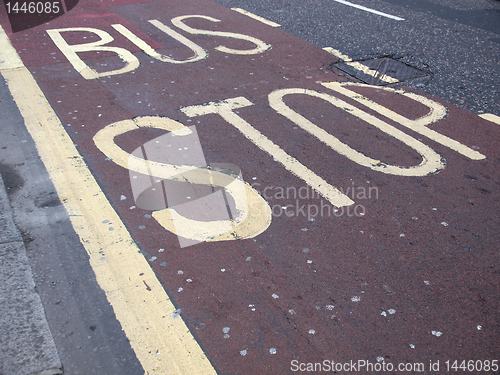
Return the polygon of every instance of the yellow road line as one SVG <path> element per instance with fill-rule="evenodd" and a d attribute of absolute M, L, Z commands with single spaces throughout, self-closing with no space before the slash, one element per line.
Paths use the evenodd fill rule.
<path fill-rule="evenodd" d="M 483 113 L 485 114 L 479 114 L 478 116 L 489 121 L 500 125 L 500 117 L 496 115 L 488 113 Z"/>
<path fill-rule="evenodd" d="M 39 154 L 47 169 L 74 227 L 90 257 L 90 263 L 95 273 L 97 281 L 105 293 L 146 374 L 215 374 L 216 372 L 181 318 L 172 316 L 176 309 L 119 217 L 102 191 L 30 72 L 23 64 L 2 28 L 0 26 L 0 47 L 2 54 L 0 61 L 0 70 L 23 117 L 27 128 L 35 142 Z"/>
<path fill-rule="evenodd" d="M 351 66 L 355 69 L 360 71 L 367 75 L 371 76 L 385 82 L 390 83 L 395 83 L 400 81 L 384 74 L 380 76 L 377 76 L 378 71 L 367 66 L 359 62 L 354 61 L 346 55 L 343 54 L 339 51 L 330 47 L 325 47 L 322 49 L 343 60 L 345 64 Z"/>
<path fill-rule="evenodd" d="M 9 69 L 16 69 L 14 68 L 24 67 L 22 61 L 10 42 L 10 41 L 7 35 L 4 31 L 2 27 L 0 27 L 0 50 L 3 52 L 0 55 L 0 70 Z"/>
<path fill-rule="evenodd" d="M 352 61 L 350 57 L 342 53 L 338 50 L 331 47 L 325 47 L 322 49 L 337 57 L 345 62 L 350 62 Z"/>

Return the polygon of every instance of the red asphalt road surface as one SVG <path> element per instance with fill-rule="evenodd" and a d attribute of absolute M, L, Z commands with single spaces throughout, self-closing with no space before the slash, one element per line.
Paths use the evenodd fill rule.
<path fill-rule="evenodd" d="M 99 183 L 148 260 L 206 354 L 220 374 L 291 374 L 291 361 L 316 362 L 325 360 L 400 363 L 441 363 L 441 374 L 446 360 L 499 360 L 499 193 L 499 125 L 434 98 L 448 108 L 447 117 L 429 127 L 483 153 L 485 160 L 472 160 L 385 118 L 386 122 L 428 145 L 446 160 L 446 167 L 435 174 L 419 177 L 394 176 L 359 165 L 341 155 L 275 111 L 269 105 L 268 94 L 280 88 L 303 88 L 340 96 L 319 83 L 347 80 L 330 66 L 338 59 L 319 48 L 209 0 L 136 1 L 82 0 L 73 10 L 49 23 L 12 34 L 3 8 L 0 19 L 13 44 L 40 86 Z M 108 124 L 139 116 L 165 116 L 197 129 L 207 162 L 233 163 L 241 167 L 243 178 L 263 194 L 275 213 L 268 229 L 254 239 L 203 243 L 181 249 L 176 235 L 165 230 L 146 210 L 135 208 L 128 171 L 109 160 L 95 145 L 92 137 Z M 179 108 L 242 96 L 255 104 L 238 110 L 241 117 L 330 184 L 347 191 L 364 216 L 340 207 L 339 212 L 307 218 L 307 208 L 329 203 L 319 195 L 305 194 L 306 185 L 217 114 L 188 118 Z M 326 101 L 304 95 L 286 97 L 287 105 L 356 150 L 388 164 L 410 166 L 419 164 L 422 156 L 399 141 Z M 87 80 L 76 71 L 46 33 L 47 28 L 90 27 L 106 31 L 115 39 L 108 45 L 128 49 L 141 61 L 133 72 Z M 148 22 L 155 18 L 208 51 L 208 58 L 187 64 L 171 64 L 152 59 L 110 26 L 120 23 L 159 52 L 181 61 L 193 55 L 190 50 Z M 247 34 L 271 45 L 272 49 L 253 55 L 228 54 L 214 49 L 220 45 L 245 51 L 256 46 L 248 41 L 187 33 L 173 26 L 170 19 L 185 15 L 211 16 L 222 21 L 217 23 L 196 17 L 183 21 L 192 28 Z M 415 101 L 375 88 L 353 89 L 411 119 L 424 115 L 428 109 Z M 120 68 L 125 64 L 113 53 L 86 52 L 78 54 L 88 65 L 101 72 Z M 117 143 L 129 153 L 163 132 L 142 129 L 117 137 Z M 61 33 L 70 45 L 98 40 L 93 33 Z M 279 191 L 288 187 L 303 188 L 302 197 L 280 196 Z M 350 99 L 342 99 L 377 117 L 384 117 Z M 288 217 L 278 207 L 293 205 Z M 358 194 L 371 188 L 371 197 Z"/>

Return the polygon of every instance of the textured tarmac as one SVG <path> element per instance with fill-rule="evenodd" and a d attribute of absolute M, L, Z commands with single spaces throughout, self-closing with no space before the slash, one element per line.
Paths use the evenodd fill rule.
<path fill-rule="evenodd" d="M 425 159 L 416 151 L 345 110 L 310 95 L 304 91 L 332 93 L 320 82 L 359 82 L 330 67 L 339 60 L 318 47 L 208 0 L 135 3 L 83 2 L 71 13 L 39 28 L 12 35 L 11 40 L 48 99 L 104 192 L 122 219 L 202 348 L 220 374 L 289 374 L 292 360 L 306 362 L 366 360 L 375 363 L 431 363 L 467 359 L 493 360 L 499 357 L 498 267 L 499 185 L 498 125 L 429 95 L 417 93 L 447 107 L 447 115 L 429 127 L 487 156 L 482 160 L 472 160 L 387 118 L 388 123 L 438 152 L 444 168 L 422 176 L 397 176 L 362 166 L 342 155 L 271 108 L 268 95 L 277 89 L 298 88 L 303 91 L 285 99 L 288 106 L 359 152 L 390 165 L 411 167 Z M 93 136 L 108 124 L 139 116 L 163 116 L 197 128 L 207 161 L 233 163 L 241 168 L 244 179 L 255 187 L 273 210 L 272 225 L 256 238 L 235 241 L 205 242 L 182 249 L 175 234 L 165 230 L 152 216 L 154 212 L 135 207 L 129 173 L 97 148 Z M 128 48 L 141 63 L 137 71 L 90 80 L 81 78 L 43 30 L 77 25 L 103 29 L 116 37 L 113 46 Z M 239 115 L 281 148 L 356 201 L 357 212 L 336 209 L 221 117 L 216 114 L 189 118 L 180 108 L 243 96 L 254 104 L 237 110 Z M 231 55 L 215 49 L 221 44 L 241 51 L 254 46 L 247 41 L 183 33 L 210 53 L 206 60 L 184 65 L 167 64 L 149 57 L 111 28 L 112 23 L 122 23 L 144 40 L 180 61 L 190 54 L 147 22 L 153 18 L 171 26 L 171 18 L 188 14 L 199 14 L 223 20 L 218 24 L 203 18 L 186 21 L 191 27 L 247 34 L 271 44 L 273 49 L 254 55 Z M 375 87 L 358 87 L 353 90 L 412 120 L 429 112 L 425 105 Z M 129 153 L 162 133 L 153 128 L 120 135 L 115 142 Z M 115 56 L 91 52 L 82 58 L 95 69 L 111 70 L 124 63 Z M 381 119 L 382 115 L 343 96 L 344 100 Z M 83 34 L 74 33 L 70 42 L 83 43 Z"/>

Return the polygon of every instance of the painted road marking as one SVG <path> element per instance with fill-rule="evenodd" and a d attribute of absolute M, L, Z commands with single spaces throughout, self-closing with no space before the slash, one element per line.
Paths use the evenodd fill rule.
<path fill-rule="evenodd" d="M 53 41 L 73 66 L 84 78 L 89 80 L 105 76 L 121 74 L 135 70 L 140 64 L 138 59 L 128 50 L 120 47 L 103 46 L 115 39 L 111 35 L 104 31 L 96 28 L 78 27 L 73 28 L 53 29 L 47 30 L 47 34 L 51 37 Z M 116 53 L 126 64 L 123 68 L 111 71 L 100 73 L 88 67 L 85 63 L 77 54 L 77 52 L 88 52 L 90 51 L 104 51 Z M 63 32 L 72 32 L 76 31 L 93 33 L 99 36 L 100 40 L 84 44 L 69 45 L 64 39 L 61 34 Z"/>
<path fill-rule="evenodd" d="M 445 162 L 434 150 L 401 131 L 355 107 L 331 95 L 303 89 L 277 90 L 269 95 L 271 107 L 313 135 L 339 153 L 361 165 L 383 173 L 406 176 L 422 176 L 437 173 L 445 167 Z M 366 156 L 350 147 L 310 122 L 284 104 L 281 97 L 276 96 L 279 91 L 282 95 L 301 94 L 319 97 L 343 109 L 373 125 L 419 152 L 423 160 L 419 166 L 405 167 L 390 165 Z M 222 102 L 218 105 L 209 105 L 204 109 L 210 108 L 234 125 L 263 150 L 270 154 L 290 171 L 297 175 L 313 187 L 317 187 L 331 203 L 339 207 L 355 203 L 350 200 L 346 200 L 335 187 L 331 186 L 285 152 L 279 147 L 234 113 L 232 105 L 245 107 L 252 104 L 245 98 L 241 97 Z M 410 97 L 431 109 L 428 115 L 414 121 L 406 118 L 350 90 L 345 89 L 342 85 L 330 82 L 322 85 L 353 99 L 387 117 L 474 160 L 485 159 L 484 155 L 430 129 L 426 126 L 444 118 L 447 112 L 444 106 L 415 94 L 407 93 L 389 88 L 387 90 Z M 114 39 L 103 30 L 83 28 L 49 30 L 48 33 L 69 58 L 77 59 L 79 71 L 90 70 L 80 58 L 76 55 L 76 51 L 109 50 L 124 56 L 131 55 L 136 62 L 129 60 L 127 64 L 137 67 L 138 59 L 127 50 L 102 46 Z M 270 45 L 258 39 L 243 34 L 196 29 L 186 25 L 183 21 L 190 18 L 200 18 L 215 22 L 221 21 L 205 15 L 185 15 L 171 19 L 172 24 L 191 34 L 217 36 L 245 40 L 255 44 L 256 48 L 249 50 L 235 50 L 222 46 L 214 47 L 221 52 L 244 55 L 262 53 L 271 48 Z M 60 35 L 60 31 L 76 31 L 91 31 L 101 37 L 100 41 L 86 44 L 69 46 Z M 115 23 L 114 28 L 151 56 L 165 60 L 148 45 L 123 26 Z M 197 61 L 202 57 L 203 50 L 185 38 L 184 44 L 192 49 L 196 56 L 190 61 Z M 378 72 L 358 62 L 347 62 L 351 65 L 369 75 L 375 76 Z M 177 33 L 157 20 L 148 21 L 176 39 Z M 330 47 L 325 47 L 326 51 L 343 59 L 350 60 L 347 56 Z M 390 77 L 383 76 L 379 78 L 391 84 L 398 81 Z M 128 67 L 113 72 L 118 74 Z M 246 104 L 236 103 L 241 98 Z"/>
<path fill-rule="evenodd" d="M 390 83 L 396 83 L 400 81 L 385 74 L 380 75 L 382 76 L 377 76 L 380 72 L 365 65 L 360 62 L 354 61 L 346 55 L 337 50 L 330 47 L 325 47 L 322 49 L 343 60 L 347 65 L 351 66 L 357 70 L 358 70 L 369 76 L 371 76 L 385 82 Z"/>
<path fill-rule="evenodd" d="M 242 34 L 230 32 L 219 32 L 193 28 L 183 23 L 183 20 L 191 18 L 199 18 L 214 22 L 221 22 L 220 20 L 209 16 L 199 15 L 186 15 L 177 17 L 171 19 L 172 24 L 184 31 L 194 35 L 202 35 L 223 37 L 227 38 L 245 40 L 257 45 L 254 49 L 246 50 L 238 50 L 226 47 L 221 45 L 214 48 L 217 50 L 224 53 L 239 55 L 246 55 L 259 54 L 271 49 L 272 46 L 256 38 Z"/>
<path fill-rule="evenodd" d="M 423 176 L 437 173 L 446 166 L 440 155 L 428 146 L 385 122 L 347 103 L 336 97 L 320 92 L 304 89 L 292 88 L 288 89 L 277 90 L 269 94 L 269 105 L 279 113 L 311 134 L 327 145 L 335 151 L 360 165 L 364 166 L 376 171 L 389 174 L 404 176 Z M 345 144 L 329 133 L 319 127 L 286 105 L 283 100 L 283 97 L 288 95 L 306 95 L 322 99 L 343 110 L 350 114 L 359 118 L 374 126 L 385 133 L 395 138 L 419 153 L 423 159 L 419 166 L 404 167 L 387 164 L 369 157 Z M 330 87 L 331 83 L 327 84 L 323 83 L 326 87 Z"/>
<path fill-rule="evenodd" d="M 106 31 L 94 28 L 75 27 L 73 28 L 53 29 L 47 30 L 47 33 L 72 65 L 84 78 L 89 80 L 101 77 L 126 73 L 134 70 L 138 68 L 140 64 L 139 59 L 126 49 L 119 47 L 103 46 L 115 39 Z M 181 64 L 199 61 L 206 58 L 208 54 L 204 49 L 167 26 L 156 20 L 150 20 L 149 22 L 168 35 L 192 50 L 193 56 L 184 60 L 176 60 L 157 52 L 148 44 L 134 34 L 124 26 L 120 24 L 116 24 L 110 25 L 116 30 L 128 39 L 145 53 L 154 58 L 160 61 L 175 64 Z M 99 73 L 93 69 L 89 68 L 86 64 L 77 54 L 79 52 L 87 52 L 89 51 L 106 51 L 116 53 L 126 64 L 123 68 Z M 100 37 L 100 41 L 81 44 L 68 44 L 61 34 L 65 32 L 74 32 L 81 31 L 95 34 Z"/>
<path fill-rule="evenodd" d="M 440 271 L 453 269 L 453 259 L 430 272 L 415 266 L 423 257 L 440 265 L 439 249 L 450 249 L 450 236 L 459 233 L 457 240 L 468 246 L 494 248 L 494 241 L 480 225 L 482 217 L 495 216 L 490 196 L 476 188 L 494 191 L 494 181 L 481 178 L 492 173 L 489 162 L 474 163 L 450 151 L 450 160 L 456 163 L 446 173 L 426 178 L 401 178 L 362 168 L 336 154 L 301 129 L 294 133 L 291 122 L 268 107 L 268 94 L 289 87 L 323 91 L 373 115 L 413 136 L 419 136 L 354 100 L 314 82 L 340 80 L 330 71 L 321 71 L 333 58 L 315 47 L 280 33 L 281 43 L 268 53 L 242 58 L 211 51 L 213 59 L 189 65 L 141 64 L 133 76 L 124 75 L 88 82 L 72 70 L 66 75 L 68 64 L 52 65 L 50 69 L 35 68 L 40 83 L 51 102 L 61 101 L 59 115 L 83 136 L 74 136 L 104 189 L 143 250 L 152 256 L 149 263 L 170 291 L 178 290 L 175 300 L 183 310 L 189 310 L 189 323 L 220 373 L 285 373 L 298 353 L 312 363 L 334 351 L 339 358 L 352 359 L 359 355 L 376 359 L 376 348 L 359 351 L 359 342 L 373 341 L 386 328 L 380 320 L 379 329 L 359 337 L 350 337 L 349 313 L 363 304 L 355 314 L 366 315 L 365 323 L 370 324 L 390 300 L 378 299 L 395 286 L 413 292 L 410 307 L 425 307 L 425 298 L 419 299 L 419 279 L 439 283 Z M 159 107 L 162 115 L 177 119 L 183 116 L 177 109 L 193 104 L 221 104 L 215 100 L 247 96 L 255 106 L 232 111 L 248 122 L 239 126 L 254 126 L 328 182 L 349 184 L 351 192 L 343 192 L 354 200 L 371 199 L 358 196 L 356 186 L 365 191 L 361 184 L 376 189 L 377 197 L 358 206 L 363 212 L 350 215 L 344 210 L 338 215 L 323 212 L 323 199 L 316 194 L 301 197 L 301 181 L 288 173 L 218 116 L 210 115 L 181 121 L 205 122 L 204 143 L 214 147 L 213 158 L 246 160 L 245 169 L 262 190 L 273 189 L 269 201 L 279 219 L 256 240 L 199 245 L 186 251 L 178 251 L 175 238 L 139 209 L 132 211 L 127 172 L 109 161 L 94 145 L 92 137 L 105 126 L 125 119 L 158 113 L 148 105 Z M 345 111 L 316 98 L 294 95 L 283 100 L 296 111 L 331 132 L 357 150 L 366 149 L 374 159 L 385 158 L 398 165 L 420 164 L 401 143 L 373 128 L 352 138 L 344 137 L 337 131 L 367 129 L 367 124 Z M 450 115 L 441 122 L 451 136 L 479 143 L 485 152 L 495 152 L 493 137 L 485 136 L 481 126 L 491 133 L 494 127 L 463 110 L 450 106 Z M 350 87 L 412 119 L 427 113 L 427 107 L 391 92 Z M 393 358 L 408 357 L 407 324 L 393 326 L 395 332 Z M 135 130 L 142 135 L 126 134 L 121 145 L 129 151 L 156 136 L 159 132 Z M 415 339 L 424 343 L 432 325 L 441 324 L 443 333 L 454 328 L 430 315 L 425 317 L 430 323 L 418 330 Z M 154 29 L 146 20 L 156 18 L 156 13 L 145 17 L 134 4 L 125 14 L 139 24 Z M 188 19 L 186 24 L 197 27 L 216 28 L 217 24 L 203 19 Z M 242 40 L 229 46 L 229 39 L 220 39 L 220 44 L 242 49 L 255 47 Z M 275 188 L 296 190 L 299 196 L 278 197 Z M 196 39 L 170 24 L 168 12 L 160 20 L 189 38 Z M 257 37 L 267 41 L 266 33 L 276 31 L 265 26 Z M 241 16 L 227 9 L 223 14 L 233 21 Z M 365 298 L 360 293 L 359 282 L 366 280 L 367 284 Z M 213 36 L 195 38 L 216 46 Z M 283 82 L 282 68 L 289 68 L 289 81 Z M 342 323 L 326 324 L 335 314 Z M 143 11 L 159 13 L 148 5 L 141 5 Z M 152 6 L 168 10 L 162 2 L 152 2 Z M 467 264 L 469 256 L 465 255 L 456 266 Z M 225 26 L 226 18 L 221 14 L 218 26 Z M 320 285 L 310 293 L 303 286 Z M 477 232 L 478 239 L 459 228 Z M 329 305 L 333 300 L 341 300 L 334 309 Z M 318 345 L 311 345 L 311 330 Z M 235 31 L 253 35 L 250 30 L 240 29 Z M 102 112 L 107 120 L 95 121 Z M 202 9 L 216 6 L 207 1 Z M 467 205 L 466 198 L 472 198 L 474 205 Z M 117 37 L 107 24 L 106 31 Z M 79 111 L 72 122 L 74 108 Z M 140 107 L 135 99 L 145 100 Z M 80 127 L 86 118 L 93 120 Z M 257 23 L 247 19 L 249 27 Z M 254 271 L 265 272 L 260 278 Z M 193 14 L 198 3 L 192 3 Z M 473 291 L 463 298 L 475 296 Z M 80 93 L 80 102 L 73 101 Z M 479 322 L 485 326 L 492 322 Z"/>
<path fill-rule="evenodd" d="M 30 72 L 22 63 L 3 29 L 0 26 L 0 41 L 3 59 L 0 63 L 0 70 L 23 117 L 27 128 L 35 142 L 38 152 L 48 171 L 60 198 L 68 213 L 73 226 L 90 257 L 90 262 L 100 286 L 104 291 L 130 343 L 146 373 L 181 374 L 216 374 L 215 370 L 188 329 L 182 318 L 175 315 L 176 309 L 148 263 L 131 237 L 124 224 L 103 193 L 66 131 Z"/>
<path fill-rule="evenodd" d="M 479 114 L 478 116 L 491 122 L 498 124 L 500 124 L 500 117 L 496 115 L 488 113 L 484 113 L 486 114 Z"/>
<path fill-rule="evenodd" d="M 281 25 L 272 21 L 268 20 L 264 18 L 254 14 L 241 8 L 231 8 L 232 10 L 240 13 L 259 21 L 263 23 L 272 27 L 280 27 Z"/>
<path fill-rule="evenodd" d="M 270 226 L 272 215 L 269 205 L 252 186 L 237 176 L 221 172 L 209 166 L 205 168 L 191 165 L 176 165 L 163 163 L 129 154 L 115 143 L 114 139 L 118 136 L 140 128 L 153 128 L 172 132 L 177 136 L 191 135 L 191 130 L 181 123 L 165 117 L 152 117 L 146 116 L 117 122 L 109 125 L 99 131 L 94 137 L 94 141 L 99 150 L 114 162 L 127 170 L 141 174 L 149 179 L 153 177 L 156 179 L 178 181 L 223 188 L 234 200 L 233 218 L 225 220 L 197 220 L 185 217 L 173 207 L 167 207 L 166 198 L 161 209 L 153 211 L 152 215 L 164 228 L 182 238 L 197 242 L 209 241 L 222 241 L 235 240 L 254 237 L 265 231 Z M 200 198 L 192 202 L 196 207 L 196 211 L 203 211 Z M 207 209 L 205 213 L 211 211 Z"/>
<path fill-rule="evenodd" d="M 203 48 L 193 42 L 157 20 L 151 20 L 147 21 L 171 37 L 183 44 L 190 49 L 191 49 L 194 54 L 193 56 L 185 60 L 175 60 L 168 56 L 163 55 L 157 52 L 148 44 L 134 34 L 124 26 L 120 24 L 115 24 L 111 26 L 118 31 L 148 55 L 160 61 L 175 64 L 181 64 L 199 61 L 206 58 L 208 54 Z"/>
<path fill-rule="evenodd" d="M 0 56 L 0 70 L 12 69 L 21 68 L 25 66 L 15 50 L 12 46 L 9 39 L 7 35 L 3 30 L 3 28 L 0 28 L 0 49 L 2 53 Z"/>
<path fill-rule="evenodd" d="M 96 28 L 82 27 L 72 27 L 59 29 L 48 29 L 47 33 L 59 49 L 73 66 L 85 79 L 89 80 L 107 76 L 123 74 L 137 69 L 140 65 L 139 59 L 126 49 L 121 47 L 105 46 L 115 39 L 107 32 Z M 193 56 L 184 60 L 176 60 L 157 52 L 147 43 L 138 37 L 124 26 L 120 24 L 110 25 L 149 56 L 163 62 L 174 64 L 192 63 L 208 58 L 208 52 L 198 45 L 175 31 L 158 20 L 148 20 L 151 24 L 188 48 L 193 52 Z M 222 22 L 212 17 L 201 15 L 186 15 L 173 18 L 171 22 L 180 29 L 194 35 L 205 35 L 244 40 L 256 45 L 254 49 L 239 50 L 226 47 L 221 45 L 214 48 L 220 52 L 237 55 L 248 55 L 259 54 L 271 49 L 270 45 L 259 39 L 242 34 L 230 32 L 218 32 L 193 28 L 184 24 L 183 20 L 191 18 L 200 18 L 215 22 Z M 116 53 L 125 63 L 124 67 L 116 70 L 99 73 L 90 67 L 79 57 L 77 52 L 104 51 Z M 95 34 L 101 39 L 95 42 L 79 44 L 68 44 L 61 34 L 65 32 L 86 32 Z"/>
<path fill-rule="evenodd" d="M 320 194 L 331 202 L 335 206 L 340 207 L 352 205 L 354 202 L 335 187 L 329 184 L 324 180 L 291 156 L 238 115 L 234 110 L 254 105 L 249 100 L 243 97 L 239 97 L 219 101 L 180 108 L 188 117 L 194 117 L 209 114 L 218 114 L 230 124 L 236 127 L 245 137 L 251 141 L 262 150 L 266 152 L 282 165 L 288 170 L 303 180 Z"/>
<path fill-rule="evenodd" d="M 345 62 L 351 62 L 352 60 L 350 57 L 331 47 L 325 47 L 322 49 L 337 57 Z"/>
<path fill-rule="evenodd" d="M 420 103 L 429 108 L 429 112 L 425 115 L 415 120 L 411 120 L 387 108 L 380 105 L 374 101 L 345 87 L 372 87 L 366 84 L 329 82 L 331 83 L 322 83 L 322 85 L 353 99 L 392 120 L 404 126 L 473 160 L 484 160 L 486 156 L 466 146 L 427 127 L 427 126 L 443 119 L 447 115 L 447 111 L 446 107 L 421 95 L 390 87 L 380 87 L 377 89 L 391 92 L 408 97 Z"/>
<path fill-rule="evenodd" d="M 404 18 L 402 18 L 385 13 L 369 8 L 359 5 L 343 0 L 332 0 L 334 1 L 362 10 L 375 14 L 382 16 L 399 21 L 404 21 Z"/>

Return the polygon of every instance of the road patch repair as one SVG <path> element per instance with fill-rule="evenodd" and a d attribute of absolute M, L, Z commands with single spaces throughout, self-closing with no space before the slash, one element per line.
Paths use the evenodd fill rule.
<path fill-rule="evenodd" d="M 339 58 L 240 11 L 229 9 L 210 1 L 81 0 L 71 11 L 42 25 L 12 34 L 5 12 L 1 14 L 3 59 L 0 68 L 55 186 L 90 257 L 93 270 L 146 373 L 238 373 L 283 374 L 320 364 L 321 369 L 394 370 L 452 371 L 464 358 L 493 371 L 498 356 L 498 124 L 400 85 L 374 86 L 341 76 L 335 66 Z"/>
<path fill-rule="evenodd" d="M 340 62 L 333 65 L 339 69 L 354 76 L 355 77 L 364 82 L 371 85 L 385 85 L 398 82 L 404 82 L 409 80 L 426 78 L 430 79 L 431 74 L 398 61 L 389 57 L 380 57 L 382 58 L 377 58 L 359 61 L 357 62 L 369 68 L 370 73 L 366 73 L 353 66 L 352 62 Z"/>

